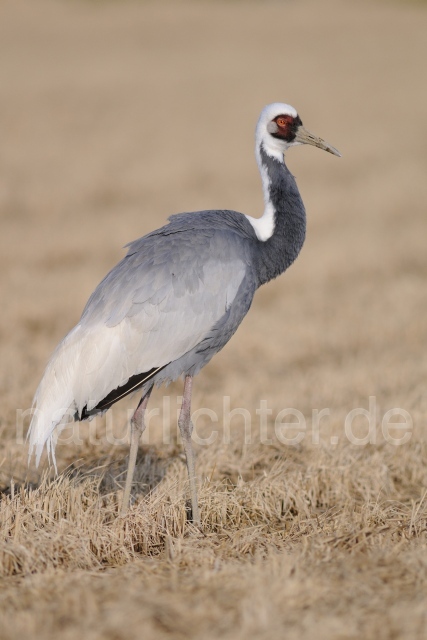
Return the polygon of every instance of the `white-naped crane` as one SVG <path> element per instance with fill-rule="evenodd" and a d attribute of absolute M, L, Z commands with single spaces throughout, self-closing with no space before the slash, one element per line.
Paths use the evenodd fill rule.
<path fill-rule="evenodd" d="M 256 128 L 256 157 L 262 180 L 265 208 L 262 217 L 254 218 L 231 210 L 210 210 L 172 215 L 168 224 L 129 244 L 127 255 L 108 273 L 89 298 L 80 320 L 57 347 L 48 364 L 34 398 L 35 411 L 29 430 L 30 457 L 34 451 L 38 465 L 44 446 L 54 461 L 56 436 L 72 416 L 76 420 L 84 420 L 103 412 L 129 393 L 139 390 L 143 394 L 131 421 L 130 455 L 121 511 L 124 515 L 128 507 L 140 436 L 144 428 L 144 415 L 153 386 L 184 377 L 183 401 L 178 422 L 188 466 L 193 523 L 200 524 L 194 456 L 192 445 L 191 400 L 193 378 L 230 339 L 250 308 L 256 289 L 282 273 L 293 263 L 302 248 L 306 231 L 305 209 L 294 178 L 285 165 L 284 155 L 289 147 L 304 144 L 313 145 L 338 156 L 339 152 L 320 138 L 308 132 L 294 108 L 284 103 L 273 103 L 263 109 Z"/>

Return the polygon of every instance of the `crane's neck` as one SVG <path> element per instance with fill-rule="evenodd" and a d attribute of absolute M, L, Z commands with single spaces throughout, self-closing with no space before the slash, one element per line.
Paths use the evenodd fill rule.
<path fill-rule="evenodd" d="M 253 226 L 258 239 L 256 255 L 257 273 L 260 285 L 278 276 L 289 267 L 299 254 L 305 239 L 306 225 L 306 218 L 305 209 L 294 178 L 287 168 L 281 155 L 267 153 L 262 143 L 257 146 L 257 160 L 262 179 L 264 196 L 265 208 L 263 216 L 258 219 L 248 218 Z"/>

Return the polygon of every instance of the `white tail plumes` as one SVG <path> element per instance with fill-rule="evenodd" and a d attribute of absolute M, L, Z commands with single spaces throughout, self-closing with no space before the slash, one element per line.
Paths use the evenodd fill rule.
<path fill-rule="evenodd" d="M 35 452 L 37 466 L 40 461 L 44 446 L 46 446 L 48 455 L 56 469 L 55 452 L 56 439 L 60 432 L 75 414 L 77 409 L 73 392 L 78 369 L 77 364 L 80 359 L 83 344 L 85 340 L 80 325 L 77 325 L 63 340 L 57 347 L 50 360 L 34 397 L 33 406 L 35 410 L 28 433 L 29 441 L 29 460 Z"/>
<path fill-rule="evenodd" d="M 57 347 L 49 362 L 33 401 L 34 414 L 29 431 L 29 458 L 35 453 L 38 466 L 45 445 L 49 456 L 55 465 L 55 445 L 60 432 L 77 415 L 81 415 L 84 408 L 90 411 L 113 390 L 125 384 L 131 376 L 167 364 L 167 360 L 154 361 L 153 351 L 158 345 L 154 335 L 149 348 L 147 346 L 148 334 L 140 330 L 134 318 L 126 318 L 114 327 L 109 327 L 102 323 L 79 322 Z"/>

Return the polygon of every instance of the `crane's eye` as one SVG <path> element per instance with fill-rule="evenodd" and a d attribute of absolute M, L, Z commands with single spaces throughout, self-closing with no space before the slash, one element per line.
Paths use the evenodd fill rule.
<path fill-rule="evenodd" d="M 286 118 L 280 117 L 277 119 L 277 123 L 279 127 L 285 127 L 287 124 Z"/>

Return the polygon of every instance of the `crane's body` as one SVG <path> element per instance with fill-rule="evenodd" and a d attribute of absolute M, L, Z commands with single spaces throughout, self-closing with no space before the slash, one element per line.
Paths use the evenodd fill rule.
<path fill-rule="evenodd" d="M 35 396 L 36 413 L 30 428 L 30 452 L 35 449 L 37 465 L 45 444 L 49 453 L 54 457 L 54 436 L 70 418 L 81 420 L 105 411 L 121 398 L 140 388 L 143 396 L 132 422 L 131 457 L 123 511 L 127 506 L 140 433 L 144 427 L 143 414 L 153 386 L 185 376 L 184 401 L 179 422 L 186 452 L 192 490 L 193 520 L 199 520 L 195 483 L 194 461 L 191 445 L 190 399 L 192 379 L 230 339 L 248 311 L 257 288 L 285 271 L 298 255 L 304 242 L 306 225 L 305 209 L 294 179 L 284 163 L 283 154 L 288 145 L 307 143 L 313 144 L 338 155 L 336 150 L 306 131 L 293 108 L 283 104 L 274 104 L 264 108 L 257 127 L 256 154 L 263 183 L 265 210 L 261 218 L 255 219 L 234 211 L 213 210 L 173 215 L 167 225 L 129 244 L 127 256 L 110 271 L 91 296 L 77 325 L 58 346 L 51 359 Z"/>

